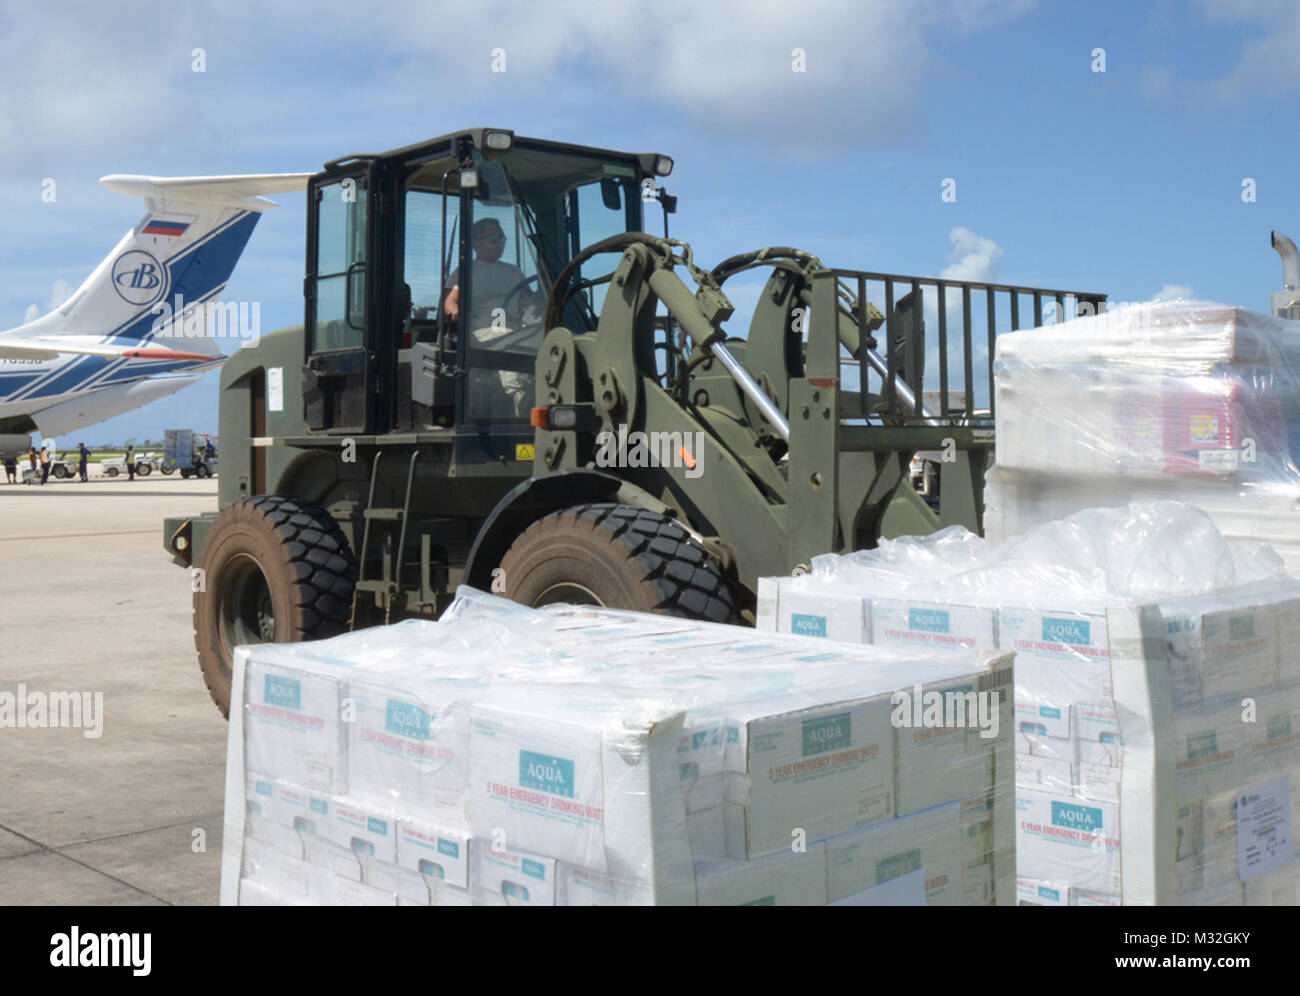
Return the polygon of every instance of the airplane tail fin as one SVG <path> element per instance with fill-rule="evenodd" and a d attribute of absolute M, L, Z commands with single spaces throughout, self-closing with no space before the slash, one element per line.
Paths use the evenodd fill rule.
<path fill-rule="evenodd" d="M 57 336 L 98 337 L 101 343 L 120 346 L 152 339 L 187 338 L 190 351 L 220 355 L 219 345 L 204 337 L 185 336 L 181 323 L 198 309 L 216 300 L 226 284 L 262 212 L 278 206 L 264 194 L 304 190 L 309 173 L 167 178 L 115 174 L 100 179 L 106 188 L 145 199 L 146 215 L 131 229 L 69 299 L 53 311 L 21 327 L 23 337 L 43 338 Z"/>

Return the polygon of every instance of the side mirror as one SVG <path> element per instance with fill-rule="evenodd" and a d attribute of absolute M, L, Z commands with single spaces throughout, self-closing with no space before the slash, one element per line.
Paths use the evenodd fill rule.
<path fill-rule="evenodd" d="M 600 182 L 602 200 L 605 207 L 612 211 L 619 210 L 622 205 L 620 193 L 621 185 L 615 177 L 603 177 Z"/>

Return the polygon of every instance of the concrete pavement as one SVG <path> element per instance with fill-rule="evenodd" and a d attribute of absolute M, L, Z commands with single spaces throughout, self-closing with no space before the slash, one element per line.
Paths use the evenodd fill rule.
<path fill-rule="evenodd" d="M 0 905 L 213 904 L 218 900 L 226 724 L 209 698 L 196 664 L 191 631 L 190 575 L 171 564 L 161 549 L 161 521 L 168 514 L 194 514 L 216 508 L 216 483 L 155 474 L 132 482 L 109 478 L 49 483 L 45 487 L 0 484 Z M 83 693 L 82 728 L 18 728 L 3 715 L 5 692 L 17 703 L 21 684 L 30 702 L 34 693 Z M 97 738 L 91 721 L 96 694 L 102 695 L 102 729 Z"/>

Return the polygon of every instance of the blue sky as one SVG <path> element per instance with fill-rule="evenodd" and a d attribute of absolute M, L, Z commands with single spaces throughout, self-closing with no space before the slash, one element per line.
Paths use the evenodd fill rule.
<path fill-rule="evenodd" d="M 0 189 L 7 237 L 0 241 L 0 327 L 12 327 L 77 285 L 142 212 L 138 203 L 97 184 L 108 173 L 192 174 L 312 170 L 344 153 L 385 150 L 470 125 L 501 125 L 522 134 L 674 156 L 677 169 L 664 185 L 681 200 L 672 228 L 707 263 L 764 245 L 796 245 L 840 267 L 1078 288 L 1129 301 L 1181 293 L 1267 311 L 1269 294 L 1281 288 L 1281 266 L 1267 239 L 1271 227 L 1300 238 L 1295 109 L 1300 87 L 1300 5 L 1268 2 L 1024 2 L 800 3 L 717 3 L 694 5 L 380 2 L 295 4 L 236 0 L 218 5 L 0 3 Z M 300 194 L 262 220 L 227 289 L 225 300 L 261 302 L 262 331 L 301 322 L 304 212 Z M 217 374 L 191 389 L 83 432 L 90 443 L 159 436 L 166 427 L 216 428 Z M 940 200 L 943 179 L 956 180 L 956 202 Z M 53 205 L 40 199 L 46 177 L 58 184 Z M 753 284 L 734 286 L 738 305 L 753 299 Z M 505 51 L 506 72 L 492 72 L 493 49 Z M 1255 180 L 1255 202 L 1242 202 L 1243 179 Z M 806 72 L 791 71 L 795 48 L 803 49 Z M 1105 49 L 1105 72 L 1093 72 L 1096 48 Z M 203 48 L 204 72 L 193 72 L 195 48 Z"/>

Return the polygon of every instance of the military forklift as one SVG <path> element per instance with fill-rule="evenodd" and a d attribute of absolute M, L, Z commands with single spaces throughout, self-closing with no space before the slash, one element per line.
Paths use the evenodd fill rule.
<path fill-rule="evenodd" d="M 221 378 L 219 512 L 165 521 L 164 546 L 176 563 L 191 569 L 196 644 L 202 673 L 219 708 L 229 709 L 232 650 L 239 644 L 310 640 L 414 615 L 438 616 L 463 583 L 531 605 L 578 602 L 736 622 L 751 620 L 758 577 L 797 571 L 819 553 L 869 547 L 885 537 L 981 524 L 983 475 L 993 449 L 992 357 L 996 331 L 1019 328 L 1022 303 L 1041 325 L 1045 303 L 1062 315 L 1104 307 L 1101 294 L 833 269 L 798 248 L 776 247 L 736 255 L 706 270 L 666 228 L 675 200 L 658 184 L 673 171 L 672 159 L 524 138 L 502 129 L 469 129 L 379 155 L 353 155 L 331 161 L 309 182 L 304 325 L 267 334 L 226 361 Z M 754 270 L 765 282 L 743 336 L 730 335 L 727 281 Z M 909 463 L 917 452 L 941 453 L 938 496 L 925 500 L 909 482 Z M 645 230 L 649 205 L 663 216 L 663 236 Z"/>

